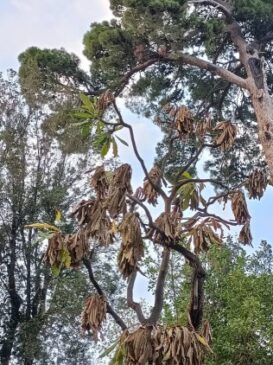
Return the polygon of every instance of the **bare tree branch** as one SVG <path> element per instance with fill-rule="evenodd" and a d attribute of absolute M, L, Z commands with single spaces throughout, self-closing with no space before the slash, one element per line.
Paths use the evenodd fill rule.
<path fill-rule="evenodd" d="M 166 194 L 161 187 L 154 184 L 151 180 L 149 176 L 149 173 L 146 167 L 145 163 L 143 159 L 139 154 L 134 135 L 133 129 L 131 125 L 125 122 L 119 109 L 117 105 L 115 101 L 113 102 L 114 108 L 119 118 L 120 122 L 120 124 L 127 128 L 129 131 L 132 144 L 134 152 L 142 168 L 146 178 L 157 192 L 164 200 L 165 201 L 167 200 L 167 196 Z"/>
<path fill-rule="evenodd" d="M 156 324 L 160 317 L 162 311 L 164 298 L 164 293 L 165 283 L 168 271 L 168 267 L 170 258 L 170 249 L 165 244 L 164 250 L 162 254 L 162 259 L 158 275 L 155 291 L 154 305 L 151 311 L 150 317 L 146 320 L 150 324 Z"/>
<path fill-rule="evenodd" d="M 132 308 L 135 312 L 137 314 L 138 320 L 139 320 L 141 324 L 144 324 L 146 322 L 146 318 L 145 318 L 140 304 L 134 301 L 133 296 L 133 291 L 136 278 L 137 274 L 137 271 L 134 271 L 130 276 L 128 280 L 127 291 L 127 301 L 128 307 Z"/>
<path fill-rule="evenodd" d="M 227 81 L 240 87 L 244 89 L 248 89 L 247 81 L 244 79 L 238 76 L 232 72 L 224 68 L 218 66 L 212 63 L 202 59 L 187 54 L 177 53 L 175 54 L 171 54 L 167 56 L 160 58 L 166 62 L 172 62 L 178 64 L 182 64 L 194 66 L 200 69 L 204 69 L 208 71 L 212 74 L 216 75 Z"/>

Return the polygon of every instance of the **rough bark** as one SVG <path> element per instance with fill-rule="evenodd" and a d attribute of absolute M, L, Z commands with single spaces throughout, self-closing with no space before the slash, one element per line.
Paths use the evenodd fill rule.
<path fill-rule="evenodd" d="M 269 171 L 272 184 L 273 180 L 273 104 L 272 99 L 269 93 L 267 85 L 263 59 L 260 55 L 256 45 L 252 45 L 247 43 L 242 34 L 239 24 L 234 19 L 228 26 L 229 33 L 234 44 L 238 49 L 241 61 L 244 66 L 247 73 L 247 88 L 249 92 L 257 121 L 259 140 L 262 146 Z"/>

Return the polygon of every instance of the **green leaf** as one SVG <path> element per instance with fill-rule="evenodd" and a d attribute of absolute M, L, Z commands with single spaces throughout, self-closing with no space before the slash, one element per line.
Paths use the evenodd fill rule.
<path fill-rule="evenodd" d="M 188 179 L 192 179 L 193 178 L 191 174 L 187 171 L 186 171 L 182 173 L 182 177 Z"/>
<path fill-rule="evenodd" d="M 82 93 L 80 95 L 80 100 L 82 101 L 83 105 L 88 111 L 93 112 L 95 111 L 94 105 L 88 96 Z"/>
<path fill-rule="evenodd" d="M 34 224 L 25 225 L 24 228 L 33 228 L 41 230 L 48 230 L 52 231 L 59 232 L 59 228 L 58 228 L 55 226 L 51 225 L 47 223 L 32 223 Z"/>
<path fill-rule="evenodd" d="M 104 158 L 107 154 L 109 150 L 110 146 L 110 141 L 108 138 L 105 143 L 103 145 L 101 149 L 101 157 L 103 157 Z"/>
<path fill-rule="evenodd" d="M 61 266 L 59 266 L 55 265 L 51 266 L 51 271 L 53 276 L 58 277 L 60 274 L 61 270 Z"/>
<path fill-rule="evenodd" d="M 66 268 L 70 268 L 71 264 L 71 257 L 68 250 L 65 248 L 64 247 L 61 251 L 61 261 L 64 267 Z"/>
<path fill-rule="evenodd" d="M 37 241 L 43 241 L 49 239 L 53 237 L 55 233 L 53 232 L 46 231 L 48 232 L 39 231 L 37 235 Z"/>
<path fill-rule="evenodd" d="M 60 222 L 62 218 L 62 214 L 60 210 L 57 209 L 56 211 L 55 218 L 55 222 Z"/>
<path fill-rule="evenodd" d="M 90 132 L 90 125 L 89 123 L 87 124 L 82 126 L 81 130 L 81 134 L 83 138 L 87 138 L 89 136 Z"/>
<path fill-rule="evenodd" d="M 123 144 L 127 146 L 129 146 L 127 142 L 121 138 L 117 136 L 115 137 Z"/>
<path fill-rule="evenodd" d="M 100 359 L 105 357 L 107 356 L 115 349 L 119 342 L 119 340 L 116 340 L 112 345 L 104 350 L 99 356 Z"/>
<path fill-rule="evenodd" d="M 92 117 L 90 113 L 84 112 L 76 112 L 71 115 L 80 119 L 86 119 L 84 120 L 89 119 Z"/>
<path fill-rule="evenodd" d="M 78 122 L 70 124 L 74 127 L 82 127 L 80 126 L 90 125 L 90 122 L 88 121 L 84 121 L 82 122 Z"/>
<path fill-rule="evenodd" d="M 125 352 L 124 347 L 123 345 L 119 345 L 112 360 L 110 361 L 109 365 L 123 365 L 124 361 Z"/>
<path fill-rule="evenodd" d="M 112 145 L 113 153 L 114 157 L 117 157 L 118 155 L 118 147 L 116 141 L 114 137 L 112 137 L 111 142 L 112 140 Z"/>

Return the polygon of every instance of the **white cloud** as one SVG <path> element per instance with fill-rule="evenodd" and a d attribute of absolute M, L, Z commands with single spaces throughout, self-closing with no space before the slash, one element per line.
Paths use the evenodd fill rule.
<path fill-rule="evenodd" d="M 1 54 L 0 69 L 4 70 L 9 67 L 14 67 L 18 66 L 17 61 L 18 54 L 24 51 L 27 47 L 36 46 L 43 48 L 58 48 L 63 47 L 69 51 L 75 53 L 79 56 L 82 56 L 82 42 L 83 34 L 89 29 L 90 23 L 111 18 L 111 14 L 108 0 L 42 0 L 8 0 L 1 9 L 0 18 L 0 40 Z M 86 68 L 86 61 L 84 64 Z"/>

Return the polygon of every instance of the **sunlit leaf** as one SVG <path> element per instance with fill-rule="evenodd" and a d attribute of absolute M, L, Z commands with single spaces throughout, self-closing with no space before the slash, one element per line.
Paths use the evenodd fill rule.
<path fill-rule="evenodd" d="M 62 218 L 62 214 L 60 210 L 56 210 L 55 218 L 55 222 L 60 222 Z"/>
<path fill-rule="evenodd" d="M 112 137 L 112 148 L 114 157 L 117 157 L 118 155 L 118 148 L 115 138 Z"/>
<path fill-rule="evenodd" d="M 127 146 L 129 146 L 127 142 L 121 138 L 117 136 L 115 137 L 123 144 Z"/>
<path fill-rule="evenodd" d="M 47 230 L 59 232 L 60 230 L 56 226 L 45 223 L 34 223 L 32 224 L 26 225 L 23 227 L 28 228 L 33 228 L 43 230 Z"/>
<path fill-rule="evenodd" d="M 71 264 L 71 257 L 68 250 L 66 249 L 62 249 L 61 252 L 61 261 L 64 267 L 66 268 L 70 268 Z"/>
<path fill-rule="evenodd" d="M 103 145 L 101 149 L 101 157 L 103 157 L 104 158 L 107 154 L 109 150 L 110 146 L 110 143 L 109 138 Z"/>

